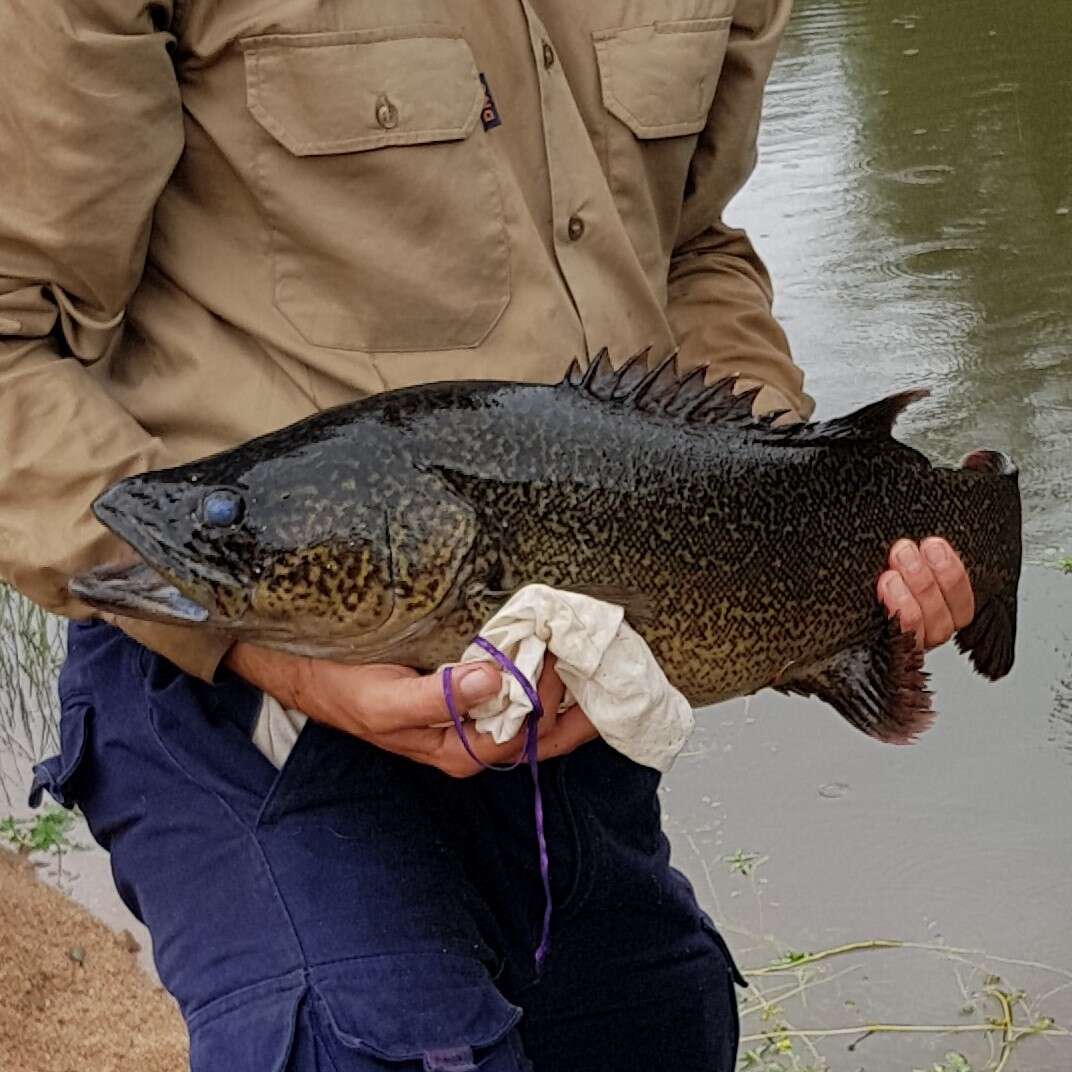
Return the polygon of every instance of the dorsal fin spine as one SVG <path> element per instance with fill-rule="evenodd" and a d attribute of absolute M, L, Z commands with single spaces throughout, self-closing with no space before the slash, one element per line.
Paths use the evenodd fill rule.
<path fill-rule="evenodd" d="M 653 368 L 648 367 L 650 348 L 632 356 L 619 369 L 615 369 L 606 347 L 597 352 L 583 372 L 575 359 L 561 384 L 582 392 L 602 402 L 631 405 L 640 410 L 696 424 L 731 423 L 760 430 L 777 441 L 801 443 L 854 442 L 890 437 L 897 417 L 910 404 L 930 394 L 926 389 L 905 390 L 863 407 L 850 414 L 822 422 L 775 425 L 788 411 L 783 409 L 757 417 L 752 413 L 762 386 L 754 386 L 735 394 L 736 376 L 725 376 L 708 385 L 709 365 L 695 365 L 683 375 L 678 370 L 676 354 L 669 355 Z"/>

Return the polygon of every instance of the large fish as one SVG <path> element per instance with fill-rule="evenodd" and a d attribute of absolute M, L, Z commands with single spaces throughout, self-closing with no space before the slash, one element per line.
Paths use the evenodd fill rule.
<path fill-rule="evenodd" d="M 619 602 L 677 687 L 697 707 L 768 687 L 823 698 L 863 731 L 883 741 L 907 742 L 932 718 L 921 655 L 877 604 L 873 586 L 896 537 L 945 536 L 968 565 L 979 611 L 956 640 L 984 676 L 1000 679 L 1013 665 L 1021 546 L 1017 469 L 999 452 L 974 451 L 956 468 L 938 467 L 891 436 L 896 416 L 926 391 L 904 391 L 836 420 L 785 427 L 751 416 L 754 391 L 736 395 L 728 379 L 706 386 L 702 368 L 681 379 L 672 361 L 650 371 L 642 354 L 616 372 L 604 352 L 583 372 L 576 364 L 558 386 L 494 382 L 441 383 L 389 392 L 333 409 L 201 461 L 123 480 L 95 500 L 94 514 L 142 556 L 143 566 L 98 569 L 71 582 L 74 594 L 97 607 L 154 620 L 211 626 L 257 644 L 346 661 L 393 661 L 428 670 L 458 657 L 485 620 L 520 586 L 538 582 Z"/>

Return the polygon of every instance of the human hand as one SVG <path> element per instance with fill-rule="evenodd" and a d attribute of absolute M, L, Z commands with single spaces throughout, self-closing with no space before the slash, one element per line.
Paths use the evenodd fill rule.
<path fill-rule="evenodd" d="M 565 686 L 555 671 L 557 660 L 555 656 L 547 654 L 537 686 L 543 712 L 539 727 L 538 759 L 542 760 L 569 753 L 581 745 L 598 737 L 598 732 L 578 705 L 574 704 L 559 713 L 565 693 Z"/>
<path fill-rule="evenodd" d="M 898 540 L 890 550 L 889 569 L 881 574 L 877 583 L 878 596 L 891 616 L 899 614 L 902 631 L 915 634 L 917 645 L 921 650 L 933 648 L 944 643 L 973 620 L 975 608 L 971 583 L 962 561 L 944 539 L 932 537 L 922 541 L 919 546 L 909 539 Z"/>
<path fill-rule="evenodd" d="M 276 698 L 283 706 L 300 711 L 315 720 L 358 737 L 378 747 L 437 768 L 453 777 L 468 777 L 483 769 L 466 751 L 450 718 L 443 695 L 441 674 L 421 675 L 407 667 L 389 664 L 350 665 L 281 653 L 239 642 L 230 651 L 224 662 L 236 673 Z M 586 719 L 575 708 L 557 716 L 563 688 L 551 665 L 544 670 L 538 689 L 544 709 L 552 714 L 540 724 L 539 758 L 568 752 L 585 740 Z M 459 667 L 453 674 L 454 695 L 458 712 L 465 712 L 500 689 L 500 670 L 486 662 Z M 501 746 L 466 722 L 463 727 L 469 747 L 482 763 L 511 763 L 522 753 L 526 739 L 523 733 Z"/>

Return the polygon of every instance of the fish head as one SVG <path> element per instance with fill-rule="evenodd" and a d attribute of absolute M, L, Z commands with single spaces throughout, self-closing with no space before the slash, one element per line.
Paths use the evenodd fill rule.
<path fill-rule="evenodd" d="M 142 561 L 133 567 L 102 567 L 73 580 L 71 593 L 96 607 L 116 613 L 176 624 L 202 624 L 236 632 L 244 638 L 269 643 L 300 635 L 358 635 L 375 630 L 390 618 L 393 606 L 391 550 L 383 501 L 357 470 L 329 465 L 320 451 L 279 458 L 267 457 L 245 466 L 231 453 L 190 465 L 128 478 L 108 489 L 92 504 L 95 516 L 138 553 Z"/>
<path fill-rule="evenodd" d="M 431 629 L 458 596 L 477 534 L 473 510 L 438 473 L 415 466 L 392 439 L 369 437 L 360 441 L 304 436 L 292 443 L 281 433 L 189 465 L 128 477 L 108 489 L 92 505 L 96 517 L 141 556 L 136 566 L 104 566 L 73 579 L 69 589 L 80 600 L 112 613 L 167 623 L 214 627 L 251 642 L 312 655 L 367 660 L 398 649 L 399 642 Z"/>

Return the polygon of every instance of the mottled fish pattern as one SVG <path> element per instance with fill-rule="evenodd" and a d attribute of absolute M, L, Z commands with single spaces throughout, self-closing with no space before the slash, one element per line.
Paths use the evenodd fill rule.
<path fill-rule="evenodd" d="M 98 570 L 71 583 L 81 599 L 123 614 L 218 627 L 254 643 L 347 661 L 395 661 L 428 670 L 458 657 L 485 620 L 518 588 L 535 581 L 621 603 L 673 682 L 696 707 L 769 687 L 823 698 L 863 731 L 881 740 L 903 743 L 922 731 L 933 717 L 920 655 L 875 600 L 874 584 L 897 537 L 945 536 L 968 564 L 979 611 L 957 640 L 982 674 L 998 679 L 1012 668 L 1021 552 L 1020 499 L 1016 469 L 1003 454 L 975 450 L 957 467 L 938 467 L 890 434 L 899 412 L 926 392 L 899 393 L 837 420 L 786 426 L 751 416 L 755 392 L 735 394 L 731 380 L 707 384 L 703 368 L 682 377 L 671 360 L 651 370 L 642 354 L 616 370 L 603 352 L 583 371 L 576 363 L 558 386 L 483 382 L 440 383 L 390 392 L 339 407 L 204 460 L 123 480 L 96 500 L 96 516 L 141 554 L 144 567 Z"/>

